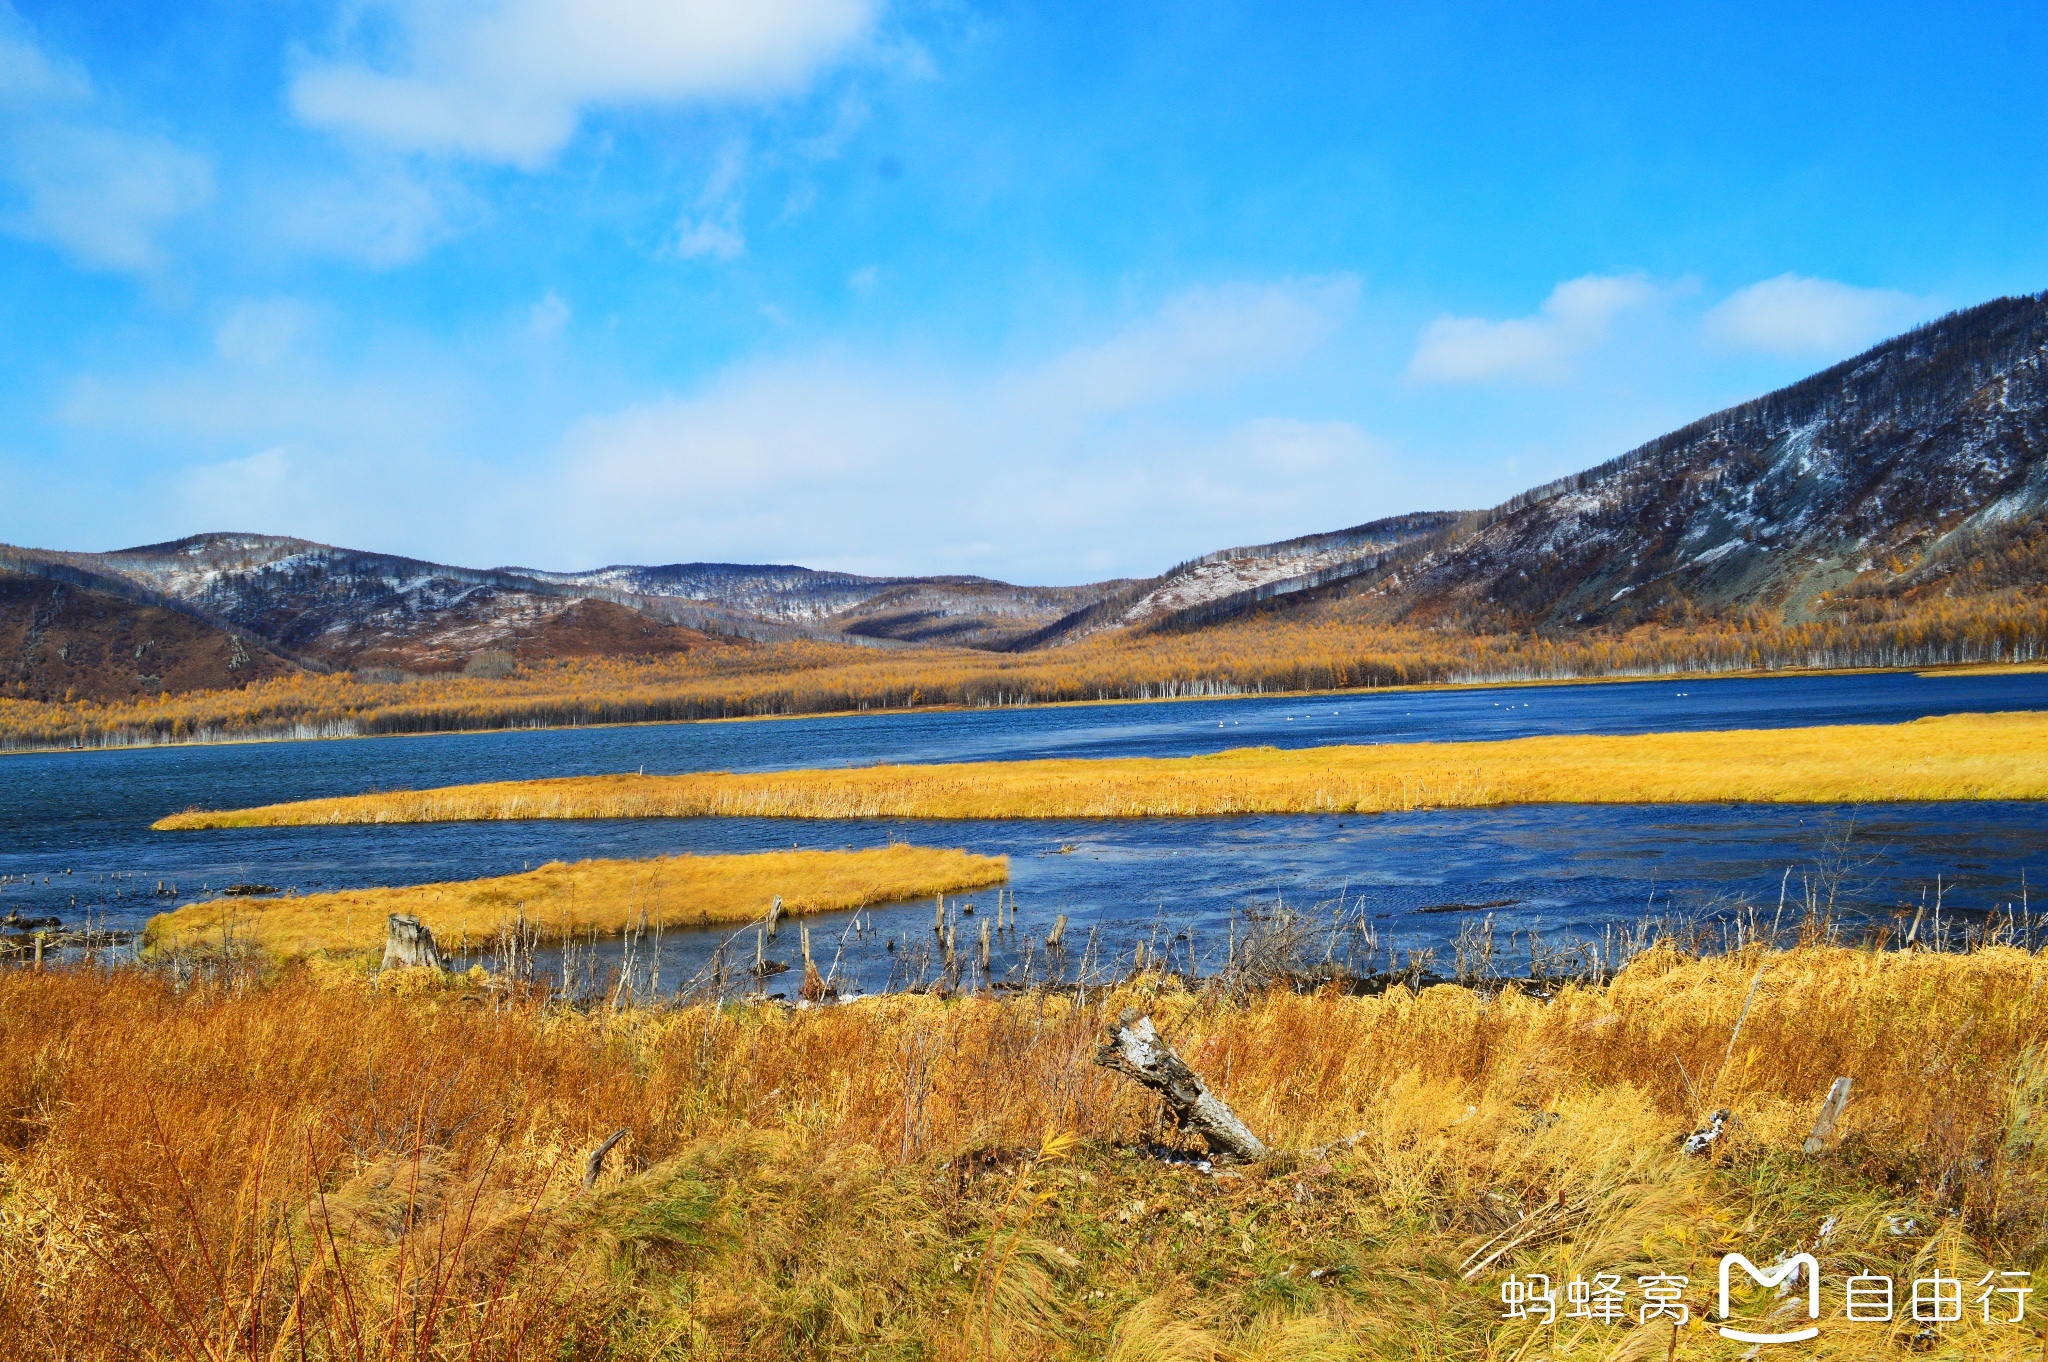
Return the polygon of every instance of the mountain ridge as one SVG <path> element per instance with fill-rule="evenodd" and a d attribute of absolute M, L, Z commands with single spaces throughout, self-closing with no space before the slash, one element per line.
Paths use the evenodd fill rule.
<path fill-rule="evenodd" d="M 258 652 L 289 669 L 432 673 L 576 656 L 651 656 L 797 640 L 893 649 L 945 646 L 1008 654 L 1070 647 L 1093 639 L 1198 631 L 1239 618 L 1297 618 L 1481 634 L 1623 632 L 1647 622 L 1855 618 L 1866 623 L 1962 592 L 2038 593 L 2048 577 L 2048 542 L 2039 531 L 2048 496 L 2048 293 L 2001 298 L 1947 315 L 1776 391 L 1708 415 L 1595 466 L 1524 491 L 1487 510 L 1412 513 L 1280 541 L 1203 553 L 1150 578 L 1034 588 L 966 574 L 881 577 L 789 564 L 614 564 L 575 573 L 517 567 L 470 568 L 274 535 L 217 532 L 97 554 L 0 547 L 0 579 L 37 580 L 97 594 L 93 618 L 112 618 L 105 600 L 183 615 L 197 627 L 188 642 L 213 657 Z M 26 625 L 13 662 L 15 695 L 50 694 L 53 682 L 35 680 L 37 635 Z"/>

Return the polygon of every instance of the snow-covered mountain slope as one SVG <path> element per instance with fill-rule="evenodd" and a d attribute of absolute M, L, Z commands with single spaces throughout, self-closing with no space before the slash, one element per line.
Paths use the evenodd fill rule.
<path fill-rule="evenodd" d="M 1347 593 L 1374 597 L 1386 618 L 1505 627 L 1625 626 L 1645 618 L 1758 611 L 1796 622 L 1810 616 L 1827 593 L 1863 590 L 1967 561 L 1966 545 L 2040 519 L 2048 497 L 2048 295 L 2002 299 L 1946 317 L 1778 392 L 1703 419 L 1596 468 L 1532 491 L 1399 551 Z"/>
<path fill-rule="evenodd" d="M 1391 553 L 1422 538 L 1441 532 L 1463 519 L 1459 512 L 1425 512 L 1393 517 L 1337 531 L 1314 534 L 1276 543 L 1220 550 L 1180 564 L 1157 577 L 1128 583 L 1020 642 L 1022 646 L 1039 647 L 1063 644 L 1114 631 L 1194 626 L 1298 593 L 1315 592 L 1373 570 Z"/>
<path fill-rule="evenodd" d="M 92 556 L 94 563 L 207 616 L 253 631 L 290 654 L 324 666 L 394 666 L 413 669 L 457 668 L 477 652 L 510 650 L 517 641 L 536 638 L 547 623 L 583 597 L 512 573 L 474 570 L 272 536 L 217 534 Z"/>
<path fill-rule="evenodd" d="M 542 581 L 573 587 L 605 587 L 652 599 L 688 601 L 717 607 L 757 619 L 827 631 L 856 638 L 985 647 L 1000 645 L 1040 629 L 1128 584 L 1122 580 L 1071 587 L 1024 587 L 976 576 L 876 577 L 791 566 L 690 563 L 652 567 L 614 566 L 577 574 L 510 569 Z"/>
<path fill-rule="evenodd" d="M 763 641 L 808 637 L 894 648 L 929 643 L 997 647 L 1047 625 L 1125 583 L 1059 588 L 1018 587 L 977 577 L 877 578 L 788 566 L 689 564 L 654 567 L 618 566 L 574 574 L 515 568 L 478 570 L 261 534 L 220 533 L 95 555 L 12 551 L 24 564 L 36 565 L 227 628 L 308 666 L 423 671 L 460 668 L 480 654 L 505 652 L 521 658 L 672 652 L 699 646 L 710 636 Z"/>

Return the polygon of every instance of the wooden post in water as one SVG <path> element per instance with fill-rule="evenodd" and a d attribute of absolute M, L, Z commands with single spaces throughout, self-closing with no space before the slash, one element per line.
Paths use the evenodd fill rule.
<path fill-rule="evenodd" d="M 1851 1087 L 1851 1078 L 1844 1076 L 1835 1079 L 1823 1104 L 1812 1132 L 1803 1145 L 1803 1152 L 1809 1156 L 1818 1155 L 1825 1146 L 1846 1105 Z"/>
<path fill-rule="evenodd" d="M 1058 951 L 1062 948 L 1063 937 L 1068 921 L 1067 914 L 1058 914 L 1053 927 L 1045 939 L 1045 944 L 1049 950 Z"/>
<path fill-rule="evenodd" d="M 782 899 L 778 894 L 774 899 L 768 912 L 766 931 L 768 937 L 772 939 L 777 933 L 779 919 L 783 914 Z"/>
<path fill-rule="evenodd" d="M 990 968 L 991 956 L 991 935 L 988 921 L 984 919 L 980 925 L 979 962 L 982 970 L 986 976 Z"/>
<path fill-rule="evenodd" d="M 935 915 L 934 928 L 935 934 L 943 934 L 945 929 L 945 907 L 943 894 L 937 894 L 935 898 Z"/>

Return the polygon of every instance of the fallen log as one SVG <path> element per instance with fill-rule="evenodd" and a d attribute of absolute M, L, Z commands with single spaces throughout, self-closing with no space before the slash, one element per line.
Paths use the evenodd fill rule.
<path fill-rule="evenodd" d="M 1126 1010 L 1115 1026 L 1108 1028 L 1093 1062 L 1122 1074 L 1160 1094 L 1179 1127 L 1202 1136 L 1214 1161 L 1235 1163 L 1264 1161 L 1270 1151 L 1221 1098 L 1210 1092 L 1200 1077 L 1163 1042 L 1149 1017 Z"/>

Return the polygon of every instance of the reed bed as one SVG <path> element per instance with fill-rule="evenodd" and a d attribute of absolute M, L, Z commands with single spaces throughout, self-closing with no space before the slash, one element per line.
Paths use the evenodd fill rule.
<path fill-rule="evenodd" d="M 899 845 L 856 851 L 801 851 L 553 862 L 521 874 L 405 887 L 369 888 L 291 897 L 198 901 L 152 918 L 144 934 L 145 949 L 166 951 L 231 941 L 282 956 L 375 949 L 384 942 L 386 915 L 403 913 L 421 918 L 442 945 L 458 951 L 489 942 L 512 922 L 523 938 L 539 942 L 671 927 L 743 922 L 763 917 L 777 898 L 790 915 L 837 911 L 1000 884 L 1008 878 L 1007 857 Z"/>
<path fill-rule="evenodd" d="M 417 792 L 388 792 L 227 811 L 188 810 L 157 821 L 158 830 L 488 820 L 732 816 L 811 818 L 1114 818 L 1279 813 L 1359 813 L 1531 803 L 1857 802 L 1921 800 L 2033 800 L 2048 797 L 2048 713 L 1940 716 L 1902 724 L 1613 736 L 1534 737 L 1504 741 L 1242 749 L 1188 759 L 1117 758 L 888 766 L 750 774 L 620 775 L 489 783 Z"/>
<path fill-rule="evenodd" d="M 417 971 L 377 988 L 317 963 L 175 986 L 168 974 L 13 971 L 0 981 L 0 1354 L 12 1358 L 929 1358 L 933 1359 L 1734 1358 L 1745 1352 L 1703 1328 L 1720 1253 L 1815 1252 L 1831 1285 L 1850 1272 L 1962 1275 L 2034 1266 L 2048 1250 L 2048 1063 L 2041 1058 L 2048 961 L 2008 947 L 1955 956 L 1820 947 L 1699 959 L 1652 948 L 1605 986 L 1567 986 L 1550 999 L 1440 987 L 1366 997 L 1276 992 L 1237 1002 L 1148 975 L 1088 995 L 892 996 L 801 1012 L 763 1005 L 582 1012 Z M 1138 1007 L 1282 1155 L 1225 1179 L 1161 1157 L 1158 1104 L 1089 1061 L 1102 1025 L 1125 1007 Z M 1500 1318 L 1505 1274 L 1685 1274 L 1693 1323 L 1544 1326 Z M 1810 1356 L 2036 1357 L 2033 1330 L 1964 1319 L 1937 1329 L 1848 1323 L 1832 1302 Z M 1856 1083 L 1837 1135 L 1815 1159 L 1797 1149 L 1835 1076 Z M 1713 1107 L 1732 1111 L 1725 1138 L 1696 1158 L 1678 1146 Z M 618 1130 L 627 1133 L 592 1177 L 588 1155 Z M 1476 1273 L 1488 1243 L 1512 1246 Z"/>

